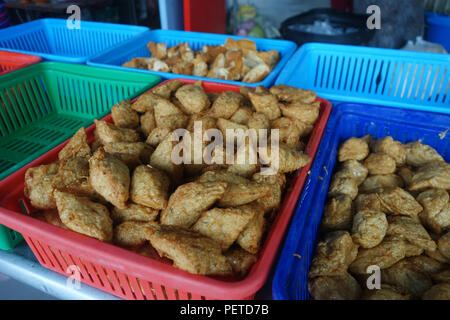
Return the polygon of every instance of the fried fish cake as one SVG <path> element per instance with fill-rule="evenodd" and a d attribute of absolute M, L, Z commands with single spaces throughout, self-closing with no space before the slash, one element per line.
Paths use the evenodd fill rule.
<path fill-rule="evenodd" d="M 359 193 L 368 193 L 381 192 L 386 189 L 390 189 L 396 187 L 404 188 L 404 183 L 402 178 L 395 174 L 385 174 L 381 175 L 373 175 L 368 177 L 364 181 L 359 187 Z"/>
<path fill-rule="evenodd" d="M 229 120 L 236 123 L 243 125 L 248 125 L 248 123 L 253 114 L 253 111 L 248 107 L 240 107 L 230 118 Z"/>
<path fill-rule="evenodd" d="M 439 239 L 437 242 L 438 248 L 440 253 L 445 257 L 450 260 L 450 232 L 447 232 L 446 234 L 439 238 Z"/>
<path fill-rule="evenodd" d="M 355 180 L 358 186 L 359 187 L 366 179 L 368 175 L 368 169 L 362 164 L 358 161 L 356 160 L 349 160 L 342 162 L 342 163 L 339 169 L 334 175 L 334 177 L 339 178 L 351 178 Z"/>
<path fill-rule="evenodd" d="M 57 173 L 52 181 L 53 187 L 61 191 L 72 193 L 76 195 L 89 197 L 93 199 L 98 199 L 99 196 L 90 183 L 89 178 L 89 162 L 88 158 L 82 157 L 75 157 L 61 161 Z"/>
<path fill-rule="evenodd" d="M 166 127 L 156 127 L 158 128 L 154 128 L 148 136 L 146 142 L 146 143 L 154 148 L 158 147 L 159 144 L 163 141 L 165 137 L 171 133 L 171 129 Z"/>
<path fill-rule="evenodd" d="M 363 248 L 372 248 L 380 244 L 386 234 L 388 227 L 388 222 L 386 216 L 383 212 L 379 211 L 364 210 L 357 212 L 353 218 L 352 236 L 353 242 L 359 245 Z"/>
<path fill-rule="evenodd" d="M 187 84 L 178 89 L 175 94 L 176 97 L 180 102 L 183 107 L 184 112 L 190 115 L 201 112 L 210 106 L 210 102 L 204 90 L 201 85 L 193 84 Z"/>
<path fill-rule="evenodd" d="M 114 227 L 113 234 L 113 243 L 120 246 L 124 247 L 141 246 L 145 244 L 147 240 L 146 234 L 143 229 L 156 223 L 152 222 L 132 221 L 126 221 Z"/>
<path fill-rule="evenodd" d="M 381 208 L 382 208 L 380 199 L 376 193 L 364 194 L 360 193 L 357 197 L 354 202 L 354 207 L 356 211 L 356 212 L 367 209 L 369 210 L 382 211 Z"/>
<path fill-rule="evenodd" d="M 165 172 L 158 169 L 143 165 L 142 165 L 135 168 L 131 180 L 130 195 L 130 199 L 135 203 L 149 207 L 158 210 L 166 209 L 169 196 L 168 195 L 170 184 L 170 179 Z"/>
<path fill-rule="evenodd" d="M 131 104 L 130 100 L 124 100 L 114 105 L 111 109 L 111 114 L 114 124 L 118 127 L 123 128 L 136 129 L 139 125 L 139 115 L 136 111 L 131 108 Z"/>
<path fill-rule="evenodd" d="M 450 213 L 449 202 L 450 198 L 446 190 L 440 189 L 429 189 L 417 195 L 417 200 L 423 207 L 423 211 L 419 215 L 421 222 L 426 226 L 433 232 L 439 235 L 442 231 L 450 226 Z"/>
<path fill-rule="evenodd" d="M 96 127 L 96 131 L 100 142 L 104 145 L 108 143 L 119 142 L 136 142 L 140 140 L 140 136 L 136 130 L 124 128 L 120 128 L 111 123 L 101 120 L 94 120 Z"/>
<path fill-rule="evenodd" d="M 337 197 L 331 198 L 329 202 L 325 205 L 321 226 L 324 231 L 346 230 L 350 231 L 352 227 L 353 220 L 352 203 L 352 199 L 347 195 L 338 195 Z"/>
<path fill-rule="evenodd" d="M 424 292 L 431 288 L 432 284 L 431 278 L 424 272 L 423 272 L 416 266 L 406 259 L 399 262 L 388 268 L 381 270 L 381 278 L 384 283 L 390 284 L 396 286 L 409 293 L 416 298 L 420 298 Z"/>
<path fill-rule="evenodd" d="M 349 160 L 356 160 L 361 161 L 365 159 L 369 154 L 369 147 L 366 141 L 362 139 L 354 138 L 350 138 L 344 142 L 341 146 L 338 151 L 338 161 L 343 162 Z"/>
<path fill-rule="evenodd" d="M 40 220 L 64 229 L 68 229 L 61 220 L 61 219 L 57 210 L 53 210 L 48 210 L 37 212 L 34 217 Z"/>
<path fill-rule="evenodd" d="M 115 157 L 105 152 L 103 148 L 99 148 L 89 160 L 89 176 L 90 182 L 95 191 L 99 194 L 106 200 L 115 206 L 122 209 L 126 208 L 126 203 L 129 197 L 130 179 L 130 171 L 126 164 Z"/>
<path fill-rule="evenodd" d="M 54 188 L 52 183 L 54 178 L 58 171 L 59 165 L 58 163 L 52 163 L 52 164 L 29 168 L 25 173 L 24 194 L 30 201 L 32 206 L 37 209 L 55 209 L 56 205 L 55 200 L 53 194 Z"/>
<path fill-rule="evenodd" d="M 380 199 L 383 212 L 389 213 L 395 215 L 403 215 L 412 217 L 416 217 L 424 208 L 415 200 L 413 196 L 406 191 L 401 188 L 397 187 L 395 188 L 389 189 L 377 194 Z"/>
<path fill-rule="evenodd" d="M 228 250 L 224 254 L 228 262 L 231 266 L 235 275 L 239 277 L 243 277 L 248 273 L 250 269 L 257 260 L 257 256 L 248 252 L 244 250 L 238 246 L 233 246 Z"/>
<path fill-rule="evenodd" d="M 278 172 L 285 173 L 292 172 L 304 167 L 310 163 L 311 159 L 308 155 L 280 143 L 278 147 L 270 145 L 266 147 L 260 147 L 258 151 L 262 163 L 267 166 L 271 166 L 271 168 Z"/>
<path fill-rule="evenodd" d="M 75 134 L 66 145 L 64 148 L 59 151 L 58 156 L 59 160 L 63 160 L 68 159 L 75 157 L 91 157 L 91 149 L 88 143 L 86 132 L 84 127 L 81 127 Z"/>
<path fill-rule="evenodd" d="M 351 178 L 344 178 L 334 177 L 331 182 L 329 189 L 328 194 L 331 197 L 335 197 L 341 195 L 347 195 L 353 200 L 357 197 L 358 193 L 358 186 L 356 180 Z"/>
<path fill-rule="evenodd" d="M 259 251 L 262 240 L 266 225 L 266 220 L 264 216 L 265 212 L 259 205 L 255 203 L 250 205 L 255 208 L 257 212 L 252 219 L 245 228 L 239 235 L 236 241 L 239 246 L 249 252 L 256 255 Z"/>
<path fill-rule="evenodd" d="M 173 265 L 178 268 L 194 274 L 209 275 L 231 275 L 233 271 L 231 266 L 222 252 L 221 246 L 215 241 L 207 237 L 192 231 L 180 227 L 174 226 L 161 225 L 161 226 L 145 227 L 146 237 L 150 242 L 152 246 L 157 250 L 159 254 L 173 260 Z"/>
<path fill-rule="evenodd" d="M 394 173 L 396 170 L 396 163 L 393 158 L 386 154 L 380 154 L 372 153 L 365 159 L 364 164 L 369 171 L 370 175 L 385 175 Z"/>
<path fill-rule="evenodd" d="M 310 104 L 305 104 L 298 102 L 294 102 L 287 105 L 279 104 L 281 111 L 283 116 L 291 118 L 302 122 L 310 125 L 314 125 L 319 117 L 320 111 L 320 103 L 321 102 L 317 101 Z"/>
<path fill-rule="evenodd" d="M 150 222 L 156 220 L 160 210 L 155 209 L 145 206 L 130 202 L 128 202 L 126 209 L 121 209 L 114 206 L 111 212 L 111 217 L 116 225 L 128 221 L 133 221 Z"/>
<path fill-rule="evenodd" d="M 192 227 L 193 230 L 218 242 L 224 251 L 228 249 L 237 239 L 240 234 L 245 228 L 257 213 L 257 209 L 251 205 L 246 205 L 242 206 L 229 208 L 214 208 L 202 213 L 200 217 Z"/>
<path fill-rule="evenodd" d="M 176 79 L 167 82 L 158 86 L 151 90 L 153 91 L 151 92 L 162 97 L 169 100 L 171 97 L 183 84 L 182 82 Z"/>
<path fill-rule="evenodd" d="M 438 273 L 448 268 L 445 264 L 436 260 L 431 258 L 424 255 L 418 255 L 420 256 L 415 256 L 407 258 L 408 263 L 410 263 L 417 267 L 420 272 L 424 272 L 430 275 Z"/>
<path fill-rule="evenodd" d="M 311 279 L 308 282 L 308 287 L 311 297 L 315 300 L 358 300 L 361 295 L 361 288 L 357 281 L 348 273 L 346 272 L 341 275 L 333 276 L 322 276 Z"/>
<path fill-rule="evenodd" d="M 365 290 L 362 297 L 363 300 L 387 300 L 391 301 L 394 300 L 410 300 L 413 298 L 411 294 L 405 292 L 401 289 L 391 285 L 385 284 L 381 284 L 381 289 Z"/>
<path fill-rule="evenodd" d="M 316 248 L 316 253 L 312 261 L 311 267 L 309 271 L 309 277 L 312 278 L 323 276 L 336 276 L 343 275 L 346 273 L 349 266 L 355 259 L 358 253 L 358 246 L 354 244 L 350 235 L 349 232 L 343 231 L 336 231 L 327 234 L 324 239 L 325 240 L 319 242 Z"/>
<path fill-rule="evenodd" d="M 249 91 L 248 95 L 251 102 L 256 111 L 256 112 L 265 114 L 269 120 L 274 120 L 281 117 L 281 111 L 276 96 L 270 93 L 258 93 Z"/>
<path fill-rule="evenodd" d="M 173 150 L 177 142 L 174 141 L 172 133 L 168 133 L 170 134 L 166 135 L 159 145 L 158 145 L 153 153 L 150 158 L 150 165 L 155 168 L 165 171 L 169 175 L 171 179 L 174 184 L 179 184 L 183 177 L 183 167 L 182 160 L 180 164 L 176 163 L 173 159 Z"/>
<path fill-rule="evenodd" d="M 432 162 L 428 162 L 425 166 L 419 168 L 415 173 L 412 178 L 411 183 L 409 190 L 413 191 L 416 190 L 423 190 L 427 188 L 437 188 L 450 190 L 450 164 L 443 161 L 436 161 Z"/>
<path fill-rule="evenodd" d="M 383 138 L 376 140 L 373 146 L 373 150 L 375 153 L 384 154 L 388 155 L 395 160 L 397 166 L 403 166 L 406 162 L 406 150 L 401 142 L 394 140 L 392 137 L 388 136 Z"/>
<path fill-rule="evenodd" d="M 74 231 L 109 243 L 113 237 L 113 223 L 106 206 L 92 201 L 84 197 L 79 197 L 69 193 L 60 192 L 56 190 L 54 193 L 57 207 L 61 220 L 68 228 Z"/>
<path fill-rule="evenodd" d="M 166 209 L 161 212 L 161 224 L 172 225 L 189 228 L 198 220 L 203 211 L 208 210 L 217 201 L 223 196 L 227 189 L 227 183 L 223 182 L 200 182 L 192 182 L 179 186 L 170 197 Z"/>
<path fill-rule="evenodd" d="M 406 163 L 416 167 L 420 167 L 425 165 L 430 162 L 437 161 L 443 161 L 442 157 L 435 149 L 428 145 L 421 143 L 421 140 L 416 142 L 409 143 L 404 146 L 406 150 Z"/>
<path fill-rule="evenodd" d="M 389 216 L 388 221 L 389 225 L 386 234 L 388 236 L 392 236 L 407 240 L 409 242 L 421 248 L 428 250 L 436 250 L 436 244 L 431 237 L 425 228 L 418 222 L 413 220 L 413 218 L 406 216 Z"/>
<path fill-rule="evenodd" d="M 286 182 L 286 178 L 285 174 L 281 173 L 274 175 L 264 175 L 260 173 L 255 173 L 252 178 L 252 180 L 258 183 L 268 185 L 271 189 L 267 195 L 256 200 L 255 199 L 255 204 L 261 207 L 265 214 L 271 213 L 276 211 L 280 207 L 283 196 L 283 192 L 285 188 Z"/>
<path fill-rule="evenodd" d="M 237 110 L 242 106 L 243 96 L 239 93 L 232 91 L 226 91 L 221 93 L 217 99 L 214 101 L 208 115 L 217 119 L 219 118 L 230 119 Z"/>
<path fill-rule="evenodd" d="M 317 97 L 316 93 L 310 90 L 306 90 L 286 85 L 281 84 L 279 85 L 275 85 L 270 88 L 270 92 L 276 96 L 280 101 L 289 102 L 293 102 L 298 101 L 307 104 L 311 103 L 315 101 Z"/>
<path fill-rule="evenodd" d="M 360 274 L 362 275 L 367 274 L 367 269 L 369 266 L 376 265 L 381 269 L 389 268 L 396 263 L 404 258 L 406 254 L 406 249 L 404 240 L 398 239 L 386 239 L 377 246 L 373 248 L 367 249 L 360 249 L 356 257 L 349 267 L 349 271 L 353 274 Z"/>
<path fill-rule="evenodd" d="M 271 129 L 279 129 L 279 135 L 280 141 L 289 147 L 294 148 L 296 147 L 300 139 L 302 133 L 299 127 L 295 123 L 294 121 L 289 118 L 285 117 L 281 117 L 271 122 Z"/>
<path fill-rule="evenodd" d="M 141 164 L 148 164 L 151 156 L 154 150 L 151 146 L 145 143 L 141 142 L 114 142 L 112 143 L 105 144 L 104 149 L 106 152 L 114 156 L 123 162 L 131 169 L 132 169 Z"/>
<path fill-rule="evenodd" d="M 131 108 L 136 111 L 142 113 L 144 113 L 148 111 L 154 111 L 154 107 L 159 100 L 164 99 L 164 98 L 159 95 L 154 93 L 151 91 L 147 91 L 138 97 L 135 102 L 131 105 Z"/>

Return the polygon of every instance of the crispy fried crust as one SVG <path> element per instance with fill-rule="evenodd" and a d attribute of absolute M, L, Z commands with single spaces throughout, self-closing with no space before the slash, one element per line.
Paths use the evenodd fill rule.
<path fill-rule="evenodd" d="M 124 128 L 135 129 L 139 126 L 139 115 L 136 111 L 131 108 L 131 104 L 129 100 L 124 100 L 114 105 L 111 109 L 111 114 L 114 124 L 118 127 Z"/>
<path fill-rule="evenodd" d="M 91 149 L 89 146 L 84 128 L 82 126 L 75 134 L 70 140 L 66 146 L 58 153 L 58 158 L 61 160 L 69 159 L 75 157 L 91 157 Z"/>
<path fill-rule="evenodd" d="M 358 300 L 361 295 L 361 288 L 357 281 L 348 273 L 344 273 L 344 274 L 336 276 L 323 276 L 312 279 L 308 282 L 309 291 L 311 295 L 314 300 Z"/>
<path fill-rule="evenodd" d="M 121 209 L 114 206 L 111 212 L 111 217 L 115 224 L 119 224 L 123 222 L 130 221 L 135 221 L 150 222 L 156 220 L 160 210 L 155 209 L 145 206 L 129 202 L 125 209 Z"/>
<path fill-rule="evenodd" d="M 130 194 L 130 198 L 133 202 L 159 210 L 165 209 L 167 207 L 168 197 L 168 193 L 170 185 L 170 178 L 162 171 L 145 165 L 141 165 L 134 170 L 131 181 Z"/>
<path fill-rule="evenodd" d="M 54 188 L 52 183 L 54 178 L 58 171 L 59 165 L 58 163 L 54 163 L 47 165 L 43 165 L 27 169 L 25 174 L 24 193 L 25 196 L 30 199 L 32 206 L 37 209 L 56 209 L 56 204 L 53 195 Z"/>
<path fill-rule="evenodd" d="M 147 240 L 144 230 L 145 227 L 151 226 L 155 224 L 154 222 L 130 221 L 125 221 L 114 228 L 113 243 L 120 246 L 127 247 L 136 246 L 140 246 L 144 245 Z"/>
<path fill-rule="evenodd" d="M 120 128 L 112 124 L 102 120 L 94 120 L 96 127 L 96 131 L 100 142 L 104 145 L 108 143 L 119 142 L 135 142 L 139 141 L 140 137 L 138 133 L 134 129 Z"/>

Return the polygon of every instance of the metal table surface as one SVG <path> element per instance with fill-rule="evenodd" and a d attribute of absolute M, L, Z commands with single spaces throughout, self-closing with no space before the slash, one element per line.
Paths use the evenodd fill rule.
<path fill-rule="evenodd" d="M 54 299 L 69 300 L 120 300 L 120 298 L 97 289 L 86 284 L 82 283 L 79 289 L 73 288 L 67 285 L 67 277 L 55 272 L 42 267 L 26 243 L 24 242 L 13 250 L 6 251 L 0 250 L 0 300 L 50 300 Z M 274 267 L 265 285 L 256 295 L 255 299 L 262 300 L 267 300 L 272 299 L 271 289 Z"/>

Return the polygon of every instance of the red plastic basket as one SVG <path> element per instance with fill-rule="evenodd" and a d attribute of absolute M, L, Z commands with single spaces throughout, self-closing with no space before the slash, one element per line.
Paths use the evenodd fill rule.
<path fill-rule="evenodd" d="M 79 266 L 81 281 L 107 292 L 126 299 L 221 299 L 234 300 L 253 299 L 254 295 L 265 283 L 302 189 L 311 165 L 301 169 L 295 175 L 285 197 L 281 208 L 266 237 L 258 260 L 244 279 L 237 281 L 226 281 L 204 276 L 191 274 L 164 263 L 89 237 L 51 225 L 21 213 L 23 205 L 29 211 L 30 206 L 23 193 L 24 177 L 27 168 L 56 161 L 58 153 L 68 141 L 62 144 L 2 181 L 0 183 L 0 222 L 22 234 L 42 266 L 67 276 L 72 274 L 73 269 L 66 273 L 70 265 Z M 320 117 L 312 133 L 306 152 L 314 159 L 331 110 L 331 105 L 328 101 L 321 99 Z M 207 82 L 202 83 L 207 92 L 220 92 L 228 90 L 239 91 L 238 86 Z M 95 124 L 87 129 L 88 137 L 92 142 Z M 186 83 L 193 83 L 193 80 L 180 80 Z M 111 116 L 107 116 L 104 120 L 111 121 Z"/>
<path fill-rule="evenodd" d="M 12 52 L 4 51 L 0 50 L 0 76 L 12 71 L 23 68 L 30 65 L 40 62 L 42 60 L 41 57 L 24 54 Z"/>

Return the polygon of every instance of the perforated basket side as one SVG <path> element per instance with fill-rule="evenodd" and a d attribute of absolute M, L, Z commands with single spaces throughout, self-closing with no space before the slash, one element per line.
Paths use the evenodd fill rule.
<path fill-rule="evenodd" d="M 42 20 L 29 22 L 26 26 L 22 25 L 11 27 L 0 31 L 0 47 L 4 49 L 9 49 L 15 51 L 23 51 L 48 54 L 52 54 L 53 50 L 49 41 L 49 34 L 45 24 Z"/>
<path fill-rule="evenodd" d="M 318 232 L 330 181 L 336 164 L 337 152 L 340 144 L 351 137 L 362 137 L 368 134 L 375 138 L 390 136 L 403 143 L 420 140 L 424 143 L 433 147 L 443 156 L 446 161 L 450 161 L 450 135 L 446 133 L 450 122 L 449 115 L 374 106 L 368 106 L 356 104 L 342 104 L 334 108 L 326 129 L 309 177 L 306 183 L 310 188 L 304 190 L 296 210 L 276 271 L 273 283 L 273 294 L 276 299 L 309 299 L 308 282 L 308 274 L 310 265 L 319 236 Z"/>
<path fill-rule="evenodd" d="M 449 95 L 450 83 L 450 57 L 446 55 L 374 48 L 323 44 L 308 44 L 303 46 L 296 52 L 278 77 L 276 84 L 289 84 L 316 91 L 320 95 L 328 99 L 344 102 L 352 102 L 376 104 L 421 110 L 450 113 L 450 99 Z"/>

